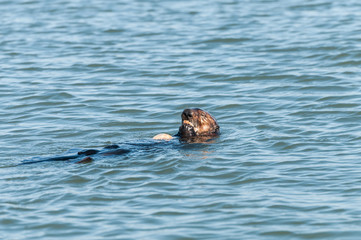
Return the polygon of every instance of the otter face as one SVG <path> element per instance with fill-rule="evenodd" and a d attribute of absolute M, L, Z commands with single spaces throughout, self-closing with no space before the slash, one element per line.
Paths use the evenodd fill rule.
<path fill-rule="evenodd" d="M 197 108 L 192 109 L 185 109 L 181 115 L 182 119 L 182 124 L 179 129 L 178 136 L 182 138 L 208 137 L 217 136 L 220 134 L 220 130 L 219 126 L 214 118 L 207 112 Z"/>

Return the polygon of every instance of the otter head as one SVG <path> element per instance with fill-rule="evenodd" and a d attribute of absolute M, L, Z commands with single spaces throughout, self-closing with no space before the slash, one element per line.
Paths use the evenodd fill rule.
<path fill-rule="evenodd" d="M 220 130 L 219 126 L 214 118 L 207 112 L 197 108 L 192 109 L 185 109 L 181 115 L 182 119 L 182 124 L 179 129 L 178 136 L 183 139 L 200 137 L 203 138 L 209 138 L 217 136 L 220 134 Z"/>

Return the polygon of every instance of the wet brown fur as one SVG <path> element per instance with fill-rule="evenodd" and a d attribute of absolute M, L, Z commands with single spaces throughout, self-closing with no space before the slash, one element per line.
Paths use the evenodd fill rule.
<path fill-rule="evenodd" d="M 179 129 L 178 136 L 182 139 L 192 138 L 209 137 L 217 137 L 220 133 L 220 128 L 215 118 L 207 112 L 201 109 L 197 108 L 191 109 L 185 109 L 181 115 L 182 119 L 182 124 Z"/>

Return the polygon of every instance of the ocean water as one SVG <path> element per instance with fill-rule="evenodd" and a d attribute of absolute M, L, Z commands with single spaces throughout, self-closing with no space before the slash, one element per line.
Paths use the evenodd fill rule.
<path fill-rule="evenodd" d="M 202 0 L 186 1 L 152 0 L 116 1 L 84 0 L 0 0 L 0 239 L 261 239 L 360 239 L 361 213 L 361 1 L 303 0 Z M 180 115 L 184 108 L 198 107 L 208 111 L 218 120 L 222 134 L 215 142 L 200 144 L 184 144 L 177 141 L 162 142 L 144 150 L 136 146 L 152 142 L 151 137 L 159 133 L 176 134 L 181 121 Z M 48 162 L 19 166 L 21 160 L 72 153 L 80 149 L 101 148 L 107 145 L 130 143 L 131 153 L 123 156 L 99 157 L 89 164 L 75 164 L 71 162 Z"/>

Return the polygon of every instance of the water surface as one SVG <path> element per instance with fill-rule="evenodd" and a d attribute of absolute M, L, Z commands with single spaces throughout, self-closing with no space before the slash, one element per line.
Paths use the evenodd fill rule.
<path fill-rule="evenodd" d="M 360 156 L 361 152 L 361 86 L 360 77 L 361 5 L 358 1 L 302 0 L 254 1 L 219 0 L 173 1 L 129 1 L 7 0 L 0 2 L 1 19 L 0 30 L 0 185 L 0 238 L 5 239 L 345 239 L 359 239 L 361 220 Z M 180 124 L 180 113 L 187 107 L 201 107 L 217 118 L 223 135 L 212 144 L 161 143 L 155 150 L 135 150 L 125 156 L 99 158 L 89 164 L 75 164 L 67 162 L 51 162 L 17 166 L 24 159 L 57 155 L 88 148 L 98 148 L 115 143 L 141 143 L 162 132 L 175 134 Z"/>

